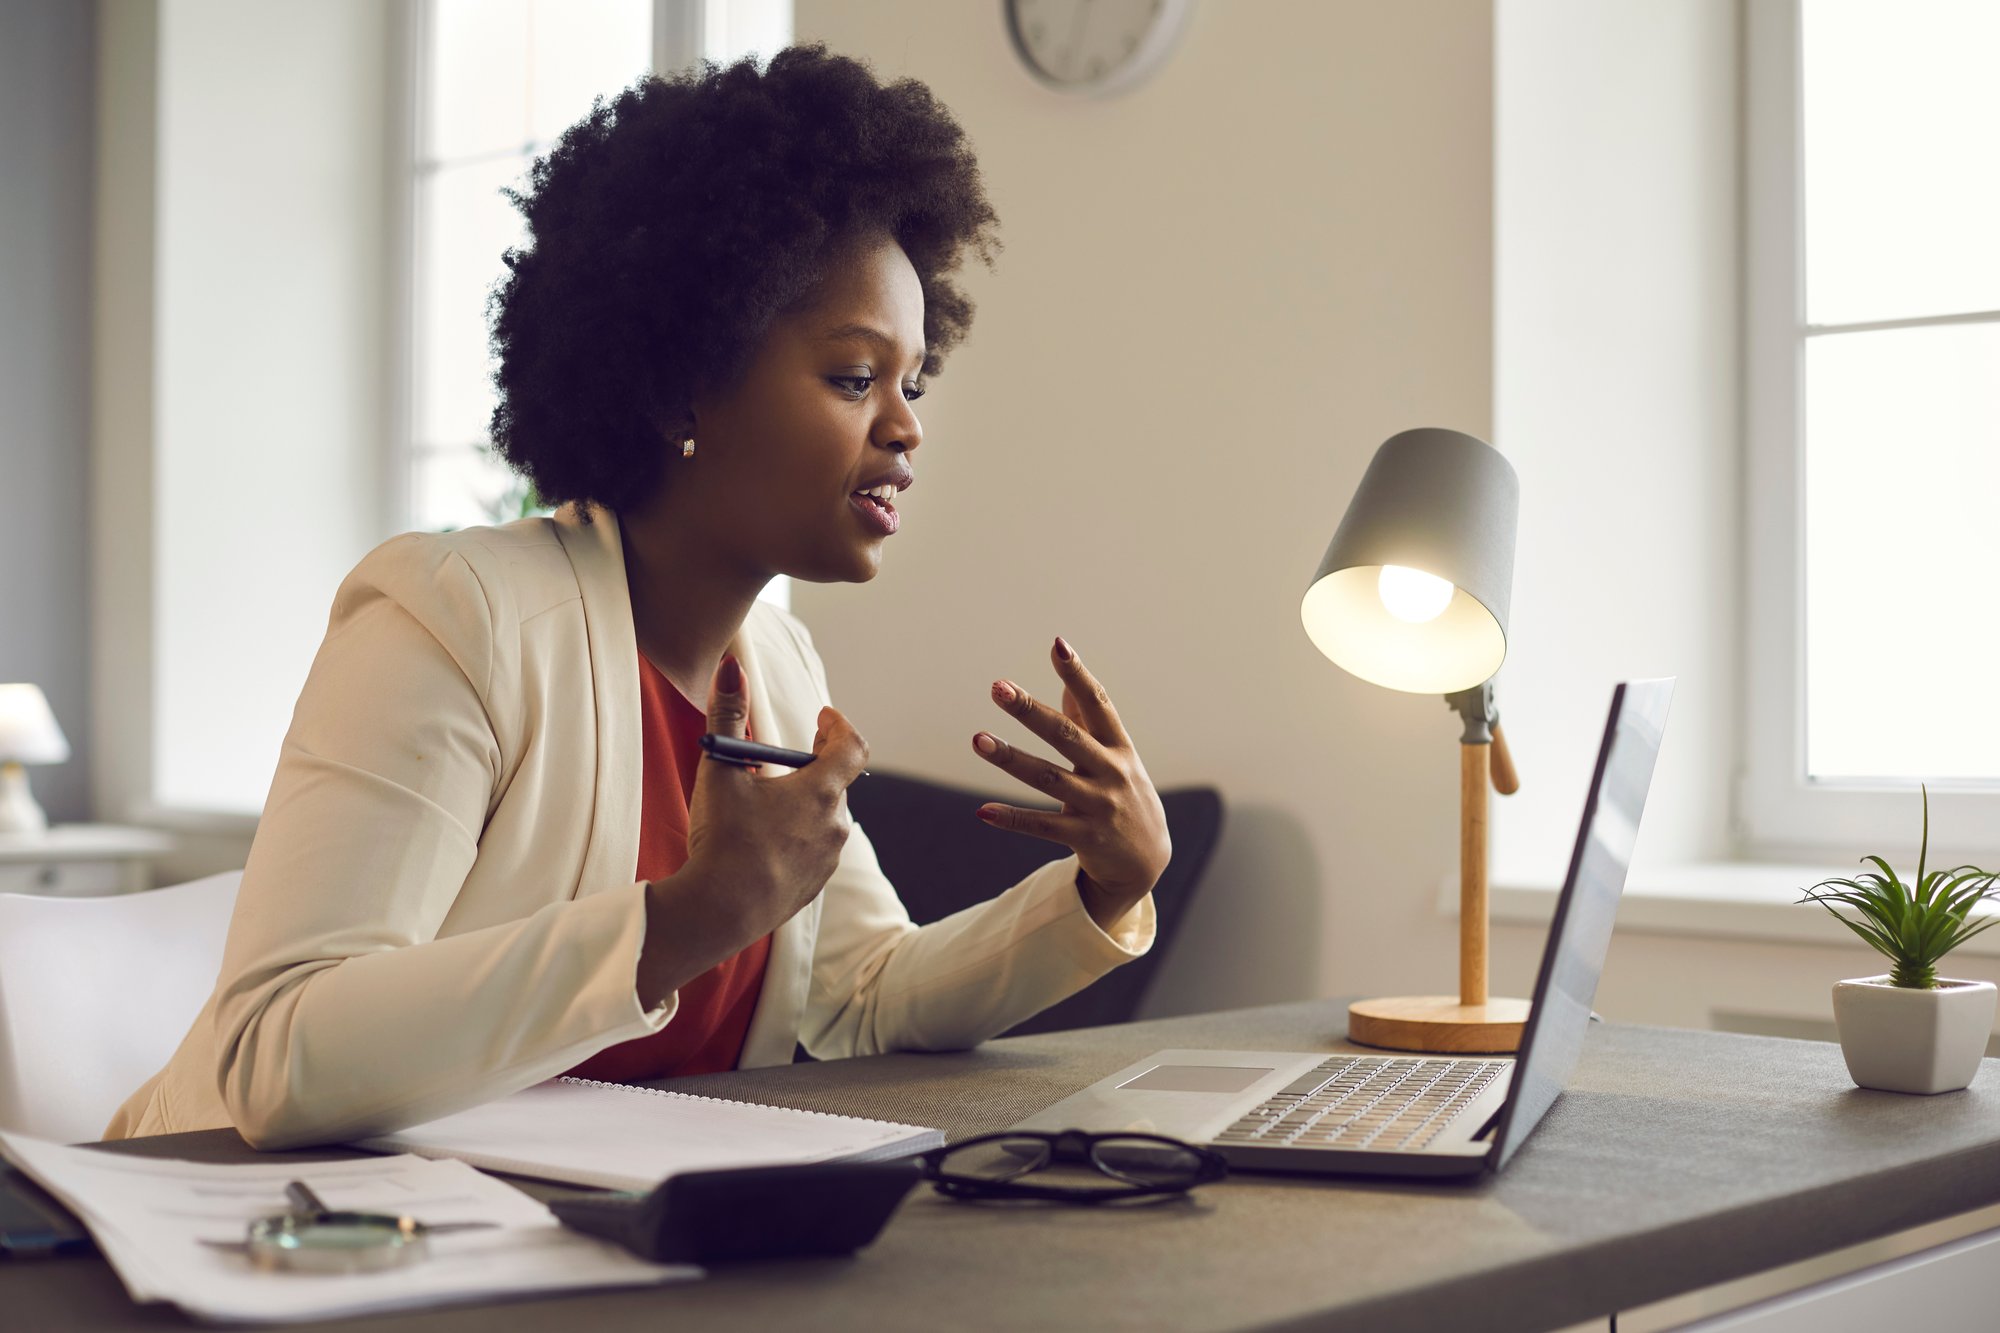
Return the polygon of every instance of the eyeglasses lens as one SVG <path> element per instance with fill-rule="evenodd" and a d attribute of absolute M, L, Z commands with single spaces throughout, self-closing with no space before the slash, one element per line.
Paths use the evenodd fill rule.
<path fill-rule="evenodd" d="M 1072 1190 L 1116 1192 L 1133 1186 L 1175 1189 L 1188 1187 L 1206 1178 L 1205 1164 L 1199 1153 L 1187 1146 L 1140 1137 L 1108 1137 L 1083 1150 L 1081 1142 L 1060 1151 L 1043 1137 L 1007 1137 L 965 1143 L 936 1161 L 938 1178 L 980 1184 L 1001 1184 L 1032 1175 L 1034 1185 Z"/>
<path fill-rule="evenodd" d="M 1090 1153 L 1101 1170 L 1126 1182 L 1155 1187 L 1177 1187 L 1189 1185 L 1202 1177 L 1204 1169 L 1203 1160 L 1189 1147 L 1141 1138 L 1107 1138 L 1094 1145 Z"/>
<path fill-rule="evenodd" d="M 988 1183 L 1007 1182 L 1034 1171 L 1049 1163 L 1053 1147 L 1045 1140 L 1024 1137 L 998 1139 L 967 1144 L 950 1152 L 938 1162 L 939 1175 Z"/>

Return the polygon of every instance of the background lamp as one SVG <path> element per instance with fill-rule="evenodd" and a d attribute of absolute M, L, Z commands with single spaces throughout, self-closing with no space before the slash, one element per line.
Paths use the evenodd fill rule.
<path fill-rule="evenodd" d="M 48 827 L 44 813 L 32 797 L 23 765 L 66 762 L 70 756 L 69 746 L 41 690 L 33 684 L 0 684 L 0 834 L 41 832 Z"/>
<path fill-rule="evenodd" d="M 1505 458 L 1483 440 L 1453 430 L 1425 428 L 1400 432 L 1380 446 L 1359 485 L 1300 606 L 1305 630 L 1317 648 L 1335 664 L 1369 682 L 1412 693 L 1441 694 L 1461 718 L 1460 994 L 1364 1000 L 1349 1006 L 1349 1037 L 1356 1042 L 1399 1050 L 1454 1052 L 1515 1051 L 1529 1007 L 1528 1001 L 1488 996 L 1487 789 L 1509 794 L 1519 787 L 1493 702 L 1491 678 L 1504 660 L 1519 498 L 1518 478 Z"/>

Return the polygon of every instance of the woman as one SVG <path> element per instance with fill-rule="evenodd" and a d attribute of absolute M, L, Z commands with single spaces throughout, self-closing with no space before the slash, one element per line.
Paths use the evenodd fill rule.
<path fill-rule="evenodd" d="M 632 1080 L 787 1062 L 799 1041 L 816 1057 L 967 1046 L 994 1035 L 1150 947 L 1152 887 L 1171 855 L 1159 800 L 1106 694 L 1063 640 L 1053 646 L 1061 710 L 997 681 L 993 701 L 1069 761 L 1058 766 L 979 732 L 974 752 L 1063 808 L 982 807 L 982 819 L 1074 850 L 992 900 L 921 929 L 913 926 L 843 802 L 868 755 L 864 740 L 828 700 L 824 674 L 802 625 L 755 597 L 771 576 L 864 582 L 876 573 L 923 435 L 911 404 L 968 327 L 972 307 L 948 278 L 968 247 L 989 262 L 995 220 L 961 129 L 920 83 L 878 84 L 863 65 L 815 46 L 635 85 L 569 131 L 518 197 L 532 233 L 497 296 L 498 447 L 560 511 L 552 518 L 386 542 L 344 581 L 287 739 L 246 869 L 215 994 L 168 1065 L 120 1108 L 107 1138 L 233 1125 L 260 1149 L 355 1139 L 428 1120 L 565 1072 Z M 804 769 L 753 771 L 699 757 L 703 730 L 814 751 Z"/>

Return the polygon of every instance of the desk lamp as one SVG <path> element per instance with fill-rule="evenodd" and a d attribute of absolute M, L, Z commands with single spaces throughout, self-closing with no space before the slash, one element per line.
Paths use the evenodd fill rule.
<path fill-rule="evenodd" d="M 0 834 L 41 832 L 47 828 L 46 816 L 30 792 L 23 764 L 64 763 L 70 756 L 68 744 L 41 690 L 33 684 L 0 684 Z"/>
<path fill-rule="evenodd" d="M 1519 787 L 1494 705 L 1491 678 L 1504 660 L 1519 493 L 1517 475 L 1500 453 L 1478 438 L 1448 429 L 1424 428 L 1400 432 L 1378 448 L 1302 601 L 1301 614 L 1308 637 L 1331 661 L 1366 681 L 1411 693 L 1441 694 L 1461 719 L 1460 994 L 1360 1000 L 1349 1007 L 1349 1039 L 1395 1050 L 1446 1052 L 1515 1051 L 1530 1003 L 1488 995 L 1487 786 L 1509 795 Z"/>

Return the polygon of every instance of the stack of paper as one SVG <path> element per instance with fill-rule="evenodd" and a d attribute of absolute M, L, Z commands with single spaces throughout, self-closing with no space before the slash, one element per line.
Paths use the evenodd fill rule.
<path fill-rule="evenodd" d="M 698 1267 L 649 1263 L 605 1241 L 563 1228 L 542 1203 L 462 1163 L 403 1156 L 321 1163 L 279 1162 L 221 1165 L 107 1153 L 0 1131 L 0 1152 L 81 1218 L 136 1302 L 171 1301 L 193 1316 L 214 1321 L 300 1321 L 574 1289 L 654 1284 L 701 1276 Z M 352 1274 L 259 1271 L 245 1255 L 207 1246 L 203 1240 L 240 1241 L 251 1219 L 290 1210 L 284 1187 L 292 1179 L 303 1179 L 331 1209 L 401 1213 L 429 1223 L 492 1221 L 500 1226 L 431 1237 L 429 1256 L 405 1268 Z"/>

